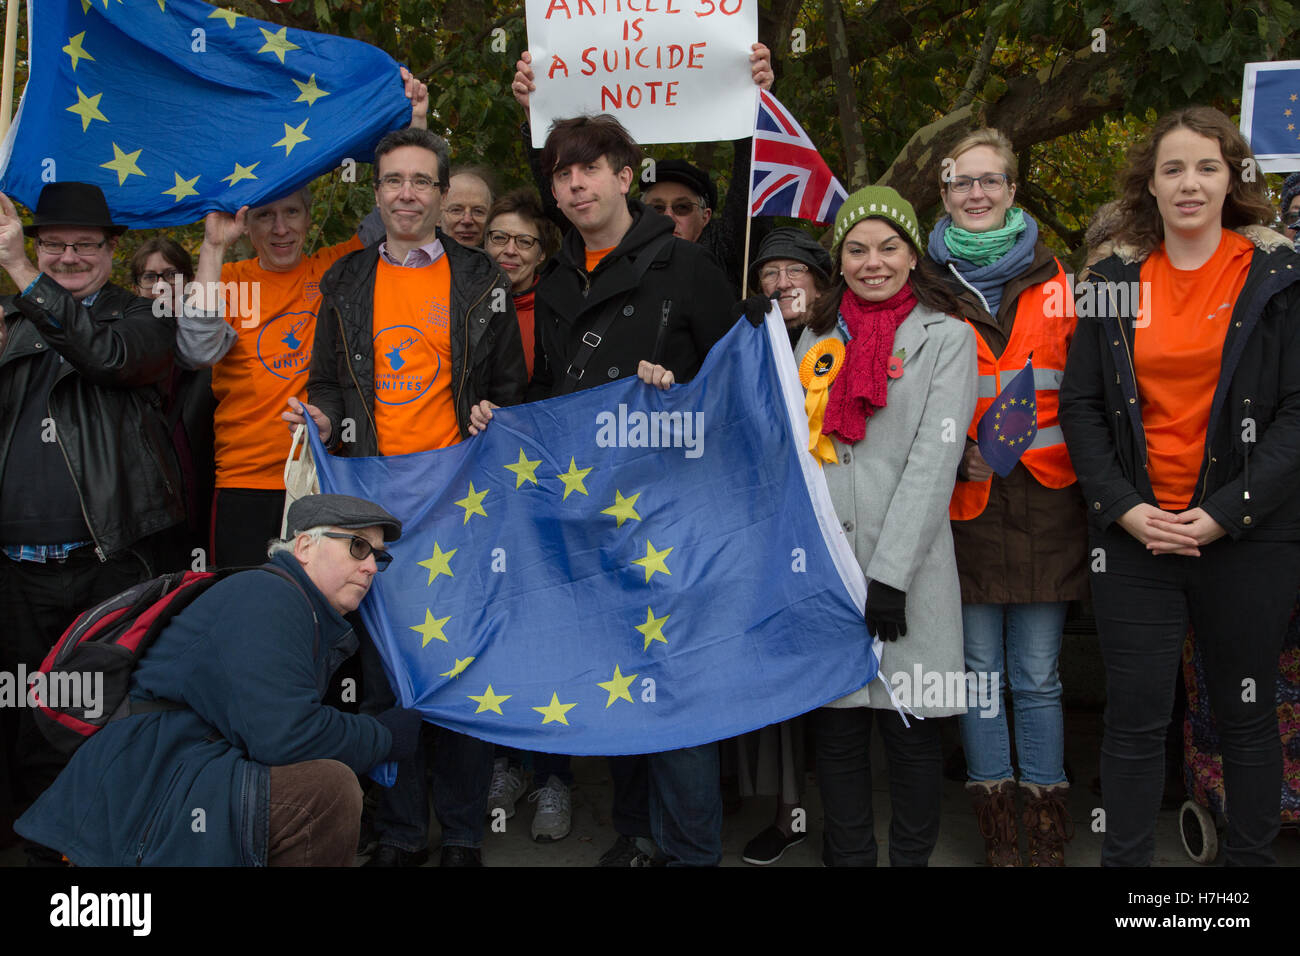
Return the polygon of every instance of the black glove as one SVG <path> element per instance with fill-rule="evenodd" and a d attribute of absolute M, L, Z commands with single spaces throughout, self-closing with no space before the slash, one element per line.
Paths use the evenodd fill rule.
<path fill-rule="evenodd" d="M 741 300 L 738 305 L 743 315 L 755 328 L 761 327 L 772 304 L 772 299 L 760 293 Z"/>
<path fill-rule="evenodd" d="M 375 719 L 390 731 L 392 738 L 392 744 L 384 761 L 399 761 L 414 756 L 419 742 L 422 723 L 422 715 L 414 709 L 394 707 L 376 715 Z"/>
<path fill-rule="evenodd" d="M 869 584 L 864 617 L 869 632 L 885 641 L 893 641 L 907 634 L 905 611 L 905 592 L 874 580 Z"/>

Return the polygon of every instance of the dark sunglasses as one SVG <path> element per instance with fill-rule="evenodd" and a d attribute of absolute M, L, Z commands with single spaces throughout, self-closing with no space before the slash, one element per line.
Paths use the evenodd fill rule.
<path fill-rule="evenodd" d="M 322 532 L 322 536 L 335 539 L 350 541 L 349 551 L 351 556 L 358 561 L 363 561 L 373 554 L 377 566 L 377 570 L 381 572 L 385 570 L 394 558 L 387 549 L 374 547 L 369 541 L 359 535 L 327 531 Z"/>

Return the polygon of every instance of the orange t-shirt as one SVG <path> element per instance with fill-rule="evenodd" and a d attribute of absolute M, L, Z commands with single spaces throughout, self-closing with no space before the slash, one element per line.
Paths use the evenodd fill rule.
<path fill-rule="evenodd" d="M 393 265 L 380 258 L 374 292 L 373 346 L 375 378 L 374 414 L 380 455 L 397 455 L 447 447 L 462 440 L 454 408 L 449 321 L 450 267 L 445 255 L 430 265 L 414 268 Z"/>
<path fill-rule="evenodd" d="M 607 248 L 598 250 L 585 250 L 586 270 L 589 273 L 593 272 L 598 265 L 615 247 L 613 246 Z"/>
<path fill-rule="evenodd" d="M 1199 477 L 1212 401 L 1221 370 L 1223 347 L 1235 302 L 1248 274 L 1254 247 L 1248 239 L 1224 229 L 1219 246 L 1209 260 L 1194 271 L 1173 268 L 1162 246 L 1150 255 L 1140 269 L 1140 280 L 1150 291 L 1150 324 L 1134 329 L 1134 362 L 1148 452 L 1149 475 L 1158 502 L 1164 510 L 1179 511 L 1187 508 Z"/>
<path fill-rule="evenodd" d="M 238 335 L 231 349 L 212 370 L 212 389 L 218 404 L 214 416 L 216 487 L 282 490 L 284 465 L 292 435 L 279 415 L 287 409 L 288 398 L 295 396 L 304 401 L 319 301 L 319 280 L 333 263 L 347 253 L 363 247 L 356 235 L 349 241 L 322 249 L 288 273 L 267 272 L 254 258 L 223 265 L 221 282 L 242 284 L 226 296 L 226 316 Z M 257 283 L 259 315 L 246 315 L 253 303 L 251 283 Z"/>

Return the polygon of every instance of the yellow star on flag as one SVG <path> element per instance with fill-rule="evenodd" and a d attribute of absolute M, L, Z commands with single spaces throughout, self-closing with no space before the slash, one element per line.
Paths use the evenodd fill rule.
<path fill-rule="evenodd" d="M 123 184 L 129 175 L 135 175 L 146 176 L 138 166 L 136 162 L 142 150 L 138 149 L 130 153 L 126 153 L 113 141 L 112 146 L 115 155 L 113 160 L 99 164 L 103 168 L 109 169 L 117 173 L 119 186 Z"/>
<path fill-rule="evenodd" d="M 215 9 L 208 17 L 209 19 L 216 18 L 225 20 L 230 29 L 234 29 L 236 19 L 246 16 L 245 15 L 226 9 Z"/>
<path fill-rule="evenodd" d="M 570 493 L 576 490 L 585 495 L 588 494 L 583 481 L 593 468 L 577 469 L 575 459 L 571 457 L 571 462 L 568 471 L 555 476 L 565 484 L 565 489 L 562 500 L 566 500 Z"/>
<path fill-rule="evenodd" d="M 91 0 L 80 0 L 81 4 L 83 8 L 83 14 L 88 13 L 91 7 Z"/>
<path fill-rule="evenodd" d="M 284 57 L 287 52 L 300 49 L 300 47 L 288 40 L 286 35 L 287 27 L 281 27 L 279 31 L 274 33 L 264 28 L 258 27 L 267 42 L 256 52 L 260 53 L 270 52 L 276 55 L 281 63 L 284 64 Z"/>
<path fill-rule="evenodd" d="M 311 137 L 306 136 L 303 131 L 308 121 L 304 119 L 298 127 L 290 127 L 288 123 L 283 124 L 285 132 L 283 137 L 278 141 L 272 144 L 273 147 L 282 146 L 286 149 L 286 158 L 291 154 L 292 148 L 302 142 L 309 141 Z"/>
<path fill-rule="evenodd" d="M 999 435 L 997 439 L 1001 442 L 1005 442 L 1007 440 L 1006 439 L 1005 435 Z"/>
<path fill-rule="evenodd" d="M 472 482 L 470 482 L 467 496 L 453 503 L 465 509 L 463 524 L 467 524 L 471 515 L 476 514 L 487 517 L 486 513 L 482 506 L 483 499 L 490 489 L 476 492 Z"/>
<path fill-rule="evenodd" d="M 161 12 L 165 12 L 165 0 L 157 0 Z"/>
<path fill-rule="evenodd" d="M 228 182 L 232 188 L 236 183 L 245 179 L 255 179 L 259 178 L 253 172 L 260 163 L 260 160 L 248 166 L 244 166 L 236 162 L 234 171 L 231 175 L 222 178 L 222 181 Z"/>
<path fill-rule="evenodd" d="M 424 621 L 421 625 L 409 626 L 414 631 L 422 635 L 422 647 L 427 646 L 431 640 L 435 639 L 445 642 L 449 642 L 443 631 L 443 627 L 450 618 L 450 616 L 439 619 L 434 618 L 430 610 L 426 607 L 426 616 Z"/>
<path fill-rule="evenodd" d="M 193 188 L 194 185 L 200 177 L 199 175 L 187 180 L 182 178 L 178 171 L 174 171 L 175 184 L 171 189 L 163 190 L 164 194 L 173 195 L 176 202 L 187 196 L 199 194 L 197 190 Z"/>
<path fill-rule="evenodd" d="M 630 498 L 625 498 L 620 491 L 616 489 L 616 500 L 614 505 L 600 512 L 614 517 L 618 520 L 616 526 L 620 528 L 627 519 L 642 520 L 634 507 L 640 493 L 633 494 Z"/>
<path fill-rule="evenodd" d="M 452 669 L 439 675 L 451 678 L 458 678 L 475 658 L 472 656 L 464 659 L 456 659 Z"/>
<path fill-rule="evenodd" d="M 536 485 L 538 481 L 536 474 L 536 469 L 541 463 L 541 459 L 534 461 L 527 458 L 522 448 L 520 448 L 518 462 L 502 466 L 507 470 L 514 472 L 516 479 L 515 489 L 519 489 L 525 480 L 529 481 Z"/>
<path fill-rule="evenodd" d="M 559 722 L 568 725 L 566 713 L 575 706 L 576 702 L 568 704 L 559 703 L 557 694 L 553 692 L 550 703 L 544 707 L 535 707 L 531 708 L 544 715 L 543 725 L 552 722 Z"/>
<path fill-rule="evenodd" d="M 74 72 L 81 59 L 86 59 L 92 61 L 96 59 L 86 51 L 82 45 L 86 32 L 85 30 L 75 36 L 69 37 L 68 44 L 61 48 L 61 52 L 67 53 L 70 56 L 72 68 Z"/>
<path fill-rule="evenodd" d="M 75 87 L 79 102 L 65 109 L 76 114 L 82 119 L 83 132 L 87 130 L 90 122 L 97 119 L 108 123 L 107 117 L 99 109 L 99 103 L 103 94 L 99 92 L 92 97 L 88 97 L 77 87 Z"/>
<path fill-rule="evenodd" d="M 650 644 L 655 641 L 667 644 L 662 628 L 671 615 L 667 615 L 657 618 L 653 615 L 651 608 L 647 606 L 647 619 L 643 624 L 637 625 L 635 629 L 645 637 L 643 651 L 648 651 Z"/>
<path fill-rule="evenodd" d="M 459 549 L 453 549 L 447 552 L 442 551 L 435 541 L 433 555 L 427 560 L 418 562 L 419 566 L 426 568 L 429 572 L 428 585 L 432 584 L 435 578 L 440 574 L 444 574 L 449 577 L 454 577 L 449 564 L 451 558 Z"/>
<path fill-rule="evenodd" d="M 476 714 L 488 711 L 503 715 L 500 705 L 514 695 L 498 695 L 494 693 L 492 685 L 488 684 L 487 688 L 483 695 L 467 695 L 469 699 L 478 703 Z"/>
<path fill-rule="evenodd" d="M 637 674 L 625 675 L 621 674 L 618 666 L 616 665 L 613 677 L 607 682 L 598 682 L 598 686 L 607 691 L 609 695 L 606 705 L 607 709 L 617 700 L 623 699 L 629 702 L 634 702 L 628 690 L 632 681 L 636 679 Z"/>
<path fill-rule="evenodd" d="M 656 551 L 647 539 L 647 552 L 645 557 L 634 561 L 631 563 L 643 566 L 645 573 L 645 580 L 648 584 L 654 572 L 660 572 L 671 576 L 671 573 L 664 563 L 664 559 L 672 552 L 672 546 L 662 551 Z"/>
<path fill-rule="evenodd" d="M 327 91 L 324 91 L 317 86 L 315 73 L 312 73 L 305 84 L 294 77 L 293 82 L 301 93 L 293 102 L 307 102 L 309 106 L 314 105 L 315 100 L 331 94 Z"/>

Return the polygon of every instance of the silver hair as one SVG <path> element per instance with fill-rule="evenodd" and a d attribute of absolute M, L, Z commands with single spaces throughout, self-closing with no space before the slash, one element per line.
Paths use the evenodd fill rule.
<path fill-rule="evenodd" d="M 330 526 L 318 526 L 302 531 L 288 539 L 273 539 L 268 546 L 267 556 L 272 557 L 279 553 L 293 553 L 296 547 L 296 543 L 299 537 L 306 535 L 310 537 L 314 543 L 318 543 L 325 532 L 330 530 Z"/>

